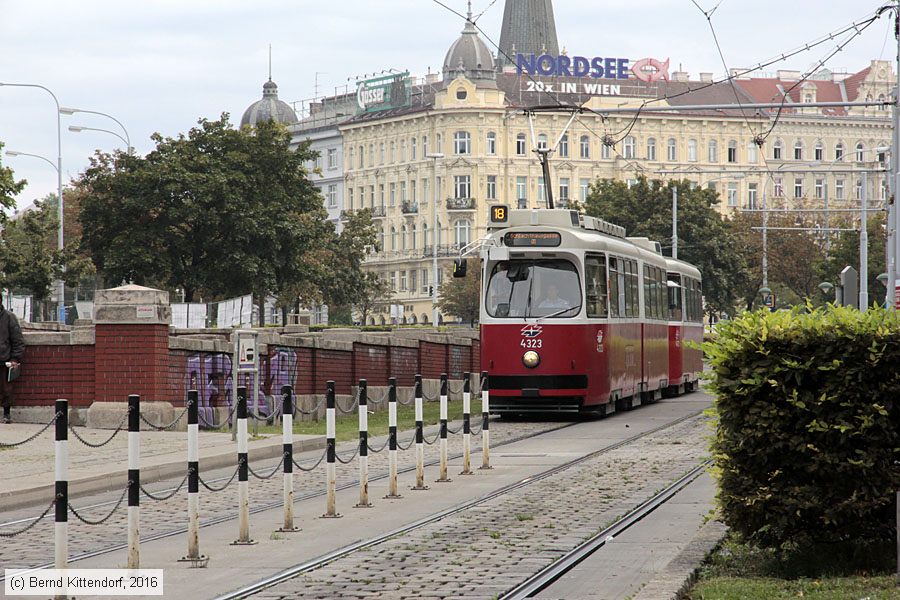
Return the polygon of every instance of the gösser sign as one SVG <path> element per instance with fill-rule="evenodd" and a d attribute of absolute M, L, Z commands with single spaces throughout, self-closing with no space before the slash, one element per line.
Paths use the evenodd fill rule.
<path fill-rule="evenodd" d="M 409 86 L 408 82 L 409 76 L 407 72 L 361 81 L 358 85 L 357 94 L 358 113 L 373 112 L 403 107 L 408 105 L 410 100 Z"/>
<path fill-rule="evenodd" d="M 548 54 L 537 55 L 516 54 L 516 67 L 518 75 L 623 80 L 636 80 L 647 83 L 654 83 L 660 80 L 669 81 L 669 58 L 663 62 L 653 58 L 646 58 L 633 62 L 626 58 L 595 57 L 591 58 L 580 56 L 569 57 L 564 55 L 556 56 Z M 586 93 L 619 93 L 618 86 L 610 85 L 603 86 L 584 84 Z M 573 83 L 564 83 L 559 91 L 575 91 Z M 547 85 L 539 82 L 535 85 L 547 92 Z"/>

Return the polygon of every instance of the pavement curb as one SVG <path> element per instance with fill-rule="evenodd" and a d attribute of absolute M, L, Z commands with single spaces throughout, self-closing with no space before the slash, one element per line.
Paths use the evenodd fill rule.
<path fill-rule="evenodd" d="M 646 585 L 639 592 L 633 596 L 631 600 L 680 600 L 684 598 L 696 581 L 698 573 L 704 561 L 720 544 L 728 530 L 724 524 L 716 520 L 711 520 L 699 528 L 689 543 Z"/>
<path fill-rule="evenodd" d="M 121 469 L 93 475 L 70 478 L 68 486 L 70 499 L 81 495 L 110 491 L 122 491 L 127 481 L 127 467 L 124 463 Z M 52 482 L 30 488 L 0 492 L 0 504 L 5 510 L 9 510 L 45 504 L 53 497 L 56 483 Z M 153 464 L 153 457 L 146 457 L 141 467 L 141 484 L 144 485 L 171 478 L 183 476 L 186 469 L 187 458 L 185 449 L 185 456 L 179 459 Z M 236 447 L 225 450 L 219 448 L 214 451 L 201 449 L 199 455 L 201 470 L 206 471 L 236 465 Z M 249 451 L 251 460 L 264 460 L 281 456 L 283 449 L 281 435 L 273 435 L 266 439 L 266 443 L 250 442 Z M 304 436 L 304 438 L 294 441 L 294 454 L 325 448 L 325 436 Z"/>

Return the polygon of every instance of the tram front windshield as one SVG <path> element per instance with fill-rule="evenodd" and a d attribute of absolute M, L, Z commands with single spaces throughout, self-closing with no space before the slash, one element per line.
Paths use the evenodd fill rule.
<path fill-rule="evenodd" d="M 489 315 L 496 318 L 529 318 L 536 317 L 559 318 L 570 318 L 579 314 L 582 305 L 580 282 L 577 270 L 569 260 L 552 259 L 554 260 L 514 260 L 499 262 L 493 268 L 487 289 L 486 307 Z"/>

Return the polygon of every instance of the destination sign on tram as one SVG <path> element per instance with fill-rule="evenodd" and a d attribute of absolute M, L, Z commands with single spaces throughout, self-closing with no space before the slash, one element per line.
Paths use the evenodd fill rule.
<path fill-rule="evenodd" d="M 557 232 L 509 232 L 504 237 L 504 242 L 506 246 L 513 247 L 558 247 L 561 243 L 561 235 Z"/>

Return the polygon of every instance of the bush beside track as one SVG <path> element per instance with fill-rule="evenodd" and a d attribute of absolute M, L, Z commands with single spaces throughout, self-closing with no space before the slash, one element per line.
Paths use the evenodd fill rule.
<path fill-rule="evenodd" d="M 809 307 L 773 312 L 763 310 L 719 323 L 716 338 L 703 344 L 710 366 L 711 390 L 716 394 L 717 428 L 712 444 L 719 481 L 719 502 L 726 525 L 749 541 L 762 547 L 782 547 L 805 543 L 874 542 L 890 540 L 894 535 L 894 493 L 900 489 L 900 314 L 875 308 L 864 313 L 848 308 L 831 306 L 814 310 Z"/>

